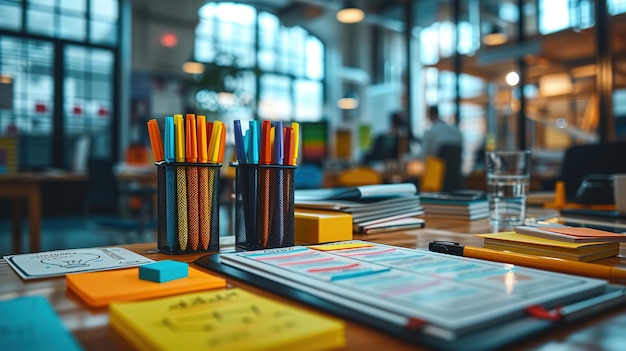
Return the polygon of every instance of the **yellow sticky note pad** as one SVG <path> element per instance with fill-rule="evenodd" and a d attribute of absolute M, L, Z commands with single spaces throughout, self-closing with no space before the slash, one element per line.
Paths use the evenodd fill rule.
<path fill-rule="evenodd" d="M 327 211 L 303 209 L 297 208 L 294 212 L 294 231 L 296 244 L 303 244 L 303 245 L 343 241 L 353 239 L 352 221 L 352 216 L 346 213 L 334 211 Z"/>
<path fill-rule="evenodd" d="M 338 242 L 325 244 L 321 245 L 309 246 L 309 248 L 321 251 L 329 251 L 340 250 L 360 248 L 371 247 L 375 247 L 375 245 L 364 242 L 358 241 L 345 241 L 343 242 Z"/>
<path fill-rule="evenodd" d="M 345 326 L 341 321 L 313 313 L 256 295 L 241 289 L 230 289 L 188 294 L 148 301 L 129 303 L 116 303 L 111 305 L 109 324 L 138 350 L 311 350 L 336 349 L 345 346 Z"/>

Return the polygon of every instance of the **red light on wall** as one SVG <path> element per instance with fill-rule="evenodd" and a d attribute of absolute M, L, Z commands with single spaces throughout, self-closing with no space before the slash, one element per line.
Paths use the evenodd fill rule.
<path fill-rule="evenodd" d="M 106 117 L 108 114 L 108 109 L 104 108 L 105 107 L 100 107 L 98 110 L 98 116 L 102 117 Z"/>
<path fill-rule="evenodd" d="M 163 34 L 160 39 L 161 44 L 165 47 L 171 48 L 176 46 L 178 42 L 178 36 L 173 33 L 170 32 Z"/>
<path fill-rule="evenodd" d="M 47 108 L 46 104 L 42 103 L 36 103 L 35 106 L 35 111 L 38 113 L 45 113 L 47 112 Z"/>
<path fill-rule="evenodd" d="M 75 115 L 82 115 L 82 109 L 79 105 L 73 107 L 72 112 Z"/>

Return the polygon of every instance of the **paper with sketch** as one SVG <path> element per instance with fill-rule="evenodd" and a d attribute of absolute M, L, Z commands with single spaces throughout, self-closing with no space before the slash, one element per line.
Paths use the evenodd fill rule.
<path fill-rule="evenodd" d="M 4 256 L 4 258 L 11 267 L 24 279 L 33 279 L 60 276 L 70 273 L 105 270 L 137 266 L 148 263 L 153 262 L 152 260 L 126 249 L 118 247 L 106 247 L 104 248 L 90 248 L 72 249 Z"/>

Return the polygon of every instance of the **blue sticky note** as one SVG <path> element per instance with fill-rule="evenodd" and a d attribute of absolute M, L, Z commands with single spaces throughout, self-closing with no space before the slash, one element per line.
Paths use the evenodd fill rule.
<path fill-rule="evenodd" d="M 147 280 L 155 282 L 162 283 L 173 280 L 183 278 L 188 276 L 188 265 L 187 263 L 170 260 L 164 260 L 140 266 L 139 269 L 139 278 L 143 280 Z"/>
<path fill-rule="evenodd" d="M 0 346 L 4 350 L 62 350 L 75 351 L 82 350 L 81 346 L 70 332 L 64 325 L 62 321 L 45 297 L 41 296 L 26 296 L 0 302 Z"/>

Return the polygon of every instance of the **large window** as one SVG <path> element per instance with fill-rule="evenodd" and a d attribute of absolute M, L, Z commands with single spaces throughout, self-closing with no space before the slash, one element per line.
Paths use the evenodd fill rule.
<path fill-rule="evenodd" d="M 199 11 L 200 21 L 196 28 L 195 49 L 195 60 L 209 64 L 209 69 L 218 70 L 226 66 L 237 68 L 239 72 L 229 78 L 231 87 L 230 91 L 240 103 L 233 103 L 233 99 L 226 101 L 235 106 L 248 106 L 237 110 L 238 118 L 254 118 L 256 113 L 259 118 L 277 120 L 317 121 L 322 118 L 324 66 L 324 47 L 321 41 L 300 26 L 288 27 L 282 25 L 276 16 L 267 12 L 259 11 L 250 6 L 233 3 L 207 3 Z M 221 91 L 207 91 L 200 95 L 205 108 L 214 109 L 224 108 L 219 99 Z M 250 78 L 256 76 L 257 84 L 237 84 L 232 82 Z M 212 101 L 209 96 L 215 97 Z"/>
<path fill-rule="evenodd" d="M 11 104 L 0 104 L 0 136 L 10 135 L 18 138 L 19 168 L 24 170 L 52 167 L 71 167 L 78 139 L 90 138 L 92 152 L 104 157 L 113 157 L 114 146 L 110 142 L 113 136 L 114 83 L 115 59 L 119 39 L 118 28 L 119 7 L 117 0 L 0 0 L 0 76 L 11 83 L 12 99 Z"/>

